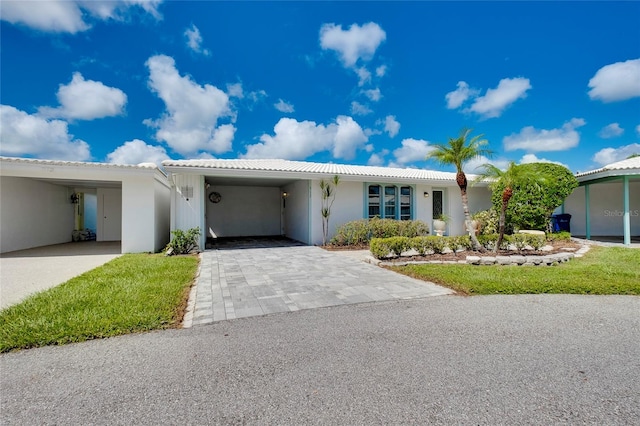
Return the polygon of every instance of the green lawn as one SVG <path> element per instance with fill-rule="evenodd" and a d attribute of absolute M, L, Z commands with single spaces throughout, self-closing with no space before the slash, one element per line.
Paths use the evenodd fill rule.
<path fill-rule="evenodd" d="M 16 349 L 75 342 L 124 334 L 178 326 L 182 318 L 190 287 L 197 271 L 198 259 L 194 256 L 177 256 L 169 257 L 159 254 L 128 254 L 117 258 L 102 266 L 78 276 L 59 286 L 32 296 L 20 303 L 0 311 L 0 353 Z"/>
<path fill-rule="evenodd" d="M 412 265 L 390 268 L 396 271 L 417 278 L 441 284 L 464 294 L 523 294 L 540 293 L 640 295 L 640 250 L 636 249 L 612 247 L 594 247 L 584 256 L 556 266 L 502 266 L 498 265 L 486 266 L 436 264 Z"/>

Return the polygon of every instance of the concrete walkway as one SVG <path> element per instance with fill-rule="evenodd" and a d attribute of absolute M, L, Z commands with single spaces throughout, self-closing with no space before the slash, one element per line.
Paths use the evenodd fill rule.
<path fill-rule="evenodd" d="M 78 275 L 95 268 L 119 256 L 121 252 L 120 242 L 101 242 L 90 241 L 59 244 L 5 253 L 0 255 L 0 309 L 4 308 L 17 303 L 29 295 L 61 284 Z"/>
<path fill-rule="evenodd" d="M 244 242 L 234 246 L 225 246 L 201 253 L 200 273 L 191 295 L 189 307 L 184 322 L 184 326 L 207 324 L 216 321 L 307 309 L 368 302 L 419 298 L 452 294 L 451 290 L 434 284 L 414 279 L 365 263 L 361 260 L 336 252 L 330 252 L 318 247 L 302 246 L 277 240 L 271 245 L 262 239 L 256 246 Z"/>

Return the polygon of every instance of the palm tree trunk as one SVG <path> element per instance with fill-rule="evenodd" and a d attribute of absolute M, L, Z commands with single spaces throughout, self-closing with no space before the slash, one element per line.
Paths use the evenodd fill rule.
<path fill-rule="evenodd" d="M 471 227 L 471 219 L 468 204 L 468 200 L 466 188 L 460 187 L 461 192 L 462 204 L 465 217 L 465 227 L 469 233 L 474 249 L 481 252 L 485 251 L 484 247 L 480 244 L 475 234 L 475 230 Z"/>
<path fill-rule="evenodd" d="M 499 233 L 494 250 L 497 253 L 503 241 L 506 223 L 506 210 L 510 199 L 513 193 L 512 188 L 506 187 L 504 191 L 503 191 L 501 212 L 499 219 Z"/>

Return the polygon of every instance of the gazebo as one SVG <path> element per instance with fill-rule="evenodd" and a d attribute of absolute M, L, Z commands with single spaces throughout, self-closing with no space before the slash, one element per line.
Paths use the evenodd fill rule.
<path fill-rule="evenodd" d="M 584 235 L 588 240 L 595 236 L 606 237 L 623 237 L 624 245 L 630 245 L 632 237 L 640 236 L 640 157 L 634 157 L 607 165 L 596 170 L 575 174 L 580 186 L 565 200 L 564 212 L 572 214 L 572 235 Z"/>

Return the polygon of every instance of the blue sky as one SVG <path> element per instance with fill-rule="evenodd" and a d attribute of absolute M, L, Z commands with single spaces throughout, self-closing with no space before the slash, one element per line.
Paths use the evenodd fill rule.
<path fill-rule="evenodd" d="M 434 143 L 445 142 L 466 126 L 487 139 L 495 155 L 489 160 L 500 167 L 510 162 L 556 161 L 576 172 L 590 170 L 640 152 L 640 2 L 233 2 L 130 0 L 120 2 L 52 0 L 48 1 L 1 1 L 1 101 L 0 154 L 6 156 L 123 163 L 158 162 L 168 158 L 273 158 L 354 164 L 444 169 L 424 159 Z M 479 159 L 466 167 L 469 172 L 488 159 Z"/>

